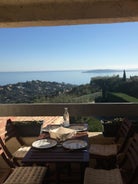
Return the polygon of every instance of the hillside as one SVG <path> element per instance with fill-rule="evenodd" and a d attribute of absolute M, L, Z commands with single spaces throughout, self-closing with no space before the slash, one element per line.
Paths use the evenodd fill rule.
<path fill-rule="evenodd" d="M 131 77 L 127 80 L 124 74 L 124 78 L 120 78 L 119 76 L 105 77 L 98 77 L 92 78 L 90 84 L 80 85 L 75 85 L 63 83 L 43 81 L 35 80 L 22 83 L 11 84 L 3 86 L 0 86 L 0 103 L 82 103 L 105 102 L 129 102 L 137 102 L 138 96 L 138 78 L 137 76 Z"/>
<path fill-rule="evenodd" d="M 3 86 L 0 86 L 0 103 L 32 103 L 36 101 L 36 99 L 43 98 L 49 98 L 60 95 L 60 94 L 64 94 L 72 90 L 73 87 L 75 87 L 75 85 L 62 83 L 52 82 L 48 82 L 36 80 L 37 81 L 28 81 L 24 83 L 11 84 Z"/>

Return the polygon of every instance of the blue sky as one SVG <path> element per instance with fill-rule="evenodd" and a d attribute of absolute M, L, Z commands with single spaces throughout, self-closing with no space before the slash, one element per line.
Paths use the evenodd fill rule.
<path fill-rule="evenodd" d="M 0 28 L 0 71 L 30 71 L 53 70 L 61 70 L 84 69 L 103 69 L 108 68 L 119 69 L 138 68 L 138 22 L 136 23 L 96 24 L 88 25 L 60 26 L 39 27 L 17 28 Z"/>

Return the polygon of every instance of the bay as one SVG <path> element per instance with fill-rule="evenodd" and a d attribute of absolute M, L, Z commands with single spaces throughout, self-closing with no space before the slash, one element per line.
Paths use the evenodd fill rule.
<path fill-rule="evenodd" d="M 90 71 L 78 70 L 72 70 L 68 71 L 47 71 L 21 72 L 0 72 L 0 85 L 14 84 L 19 82 L 23 82 L 35 80 L 46 81 L 52 82 L 56 82 L 63 83 L 61 82 L 68 83 L 78 85 L 90 83 L 91 78 L 99 76 L 108 76 L 119 75 L 121 78 L 123 75 L 123 70 L 101 70 L 94 70 Z M 131 76 L 138 76 L 138 70 L 126 70 L 126 75 L 128 79 Z"/>

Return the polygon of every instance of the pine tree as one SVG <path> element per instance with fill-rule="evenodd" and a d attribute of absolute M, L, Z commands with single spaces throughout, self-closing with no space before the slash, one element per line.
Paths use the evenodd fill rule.
<path fill-rule="evenodd" d="M 126 73 L 124 69 L 123 74 L 123 81 L 126 81 Z"/>

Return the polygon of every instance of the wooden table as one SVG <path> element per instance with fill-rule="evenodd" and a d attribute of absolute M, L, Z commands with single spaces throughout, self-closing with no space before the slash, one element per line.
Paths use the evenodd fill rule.
<path fill-rule="evenodd" d="M 22 163 L 25 165 L 30 165 L 34 164 L 43 165 L 47 163 L 55 163 L 57 168 L 57 183 L 60 183 L 60 171 L 59 166 L 66 163 L 78 163 L 80 166 L 80 175 L 82 183 L 83 183 L 83 179 L 85 167 L 88 166 L 89 162 L 89 154 L 88 147 L 84 148 L 86 149 L 73 150 L 65 149 L 61 144 L 57 144 L 55 147 L 47 149 L 36 149 L 32 147 L 28 152 L 24 158 L 23 157 Z M 88 142 L 88 137 L 87 132 L 78 132 L 76 136 L 71 139 L 79 139 L 84 140 Z M 46 133 L 44 134 L 43 134 L 38 138 L 44 138 L 50 136 Z"/>

